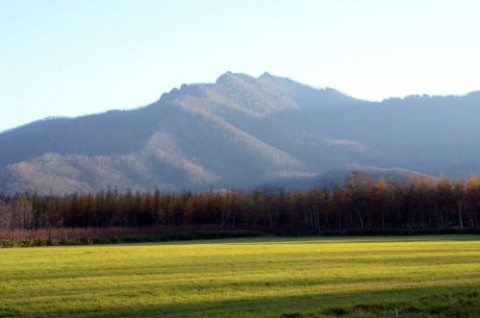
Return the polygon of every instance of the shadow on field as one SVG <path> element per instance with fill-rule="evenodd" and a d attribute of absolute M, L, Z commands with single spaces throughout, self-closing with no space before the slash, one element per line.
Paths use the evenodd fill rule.
<path fill-rule="evenodd" d="M 372 293 L 340 293 L 301 295 L 285 297 L 259 297 L 251 299 L 233 300 L 223 300 L 194 303 L 175 303 L 164 305 L 143 305 L 78 312 L 62 312 L 52 313 L 53 316 L 67 317 L 268 317 L 291 318 L 314 317 L 422 317 L 480 317 L 480 294 L 477 287 L 430 288 L 393 290 L 385 290 Z"/>
<path fill-rule="evenodd" d="M 0 302 L 0 317 L 14 317 L 21 316 L 21 312 L 19 312 L 18 310 L 8 309 L 10 308 L 6 308 L 1 304 L 1 300 Z M 0 292 L 0 296 L 1 298 L 1 294 Z"/>
<path fill-rule="evenodd" d="M 207 245 L 216 244 L 249 245 L 258 243 L 267 244 L 331 244 L 332 242 L 340 244 L 363 243 L 389 243 L 396 242 L 400 243 L 409 242 L 462 241 L 476 241 L 480 240 L 480 235 L 463 234 L 449 235 L 438 235 L 390 236 L 314 236 L 271 236 L 251 237 L 237 238 L 215 239 L 183 241 L 140 243 L 131 243 L 134 245 L 148 246 L 161 244 L 164 245 L 188 245 L 193 244 L 198 245 L 209 244 Z"/>

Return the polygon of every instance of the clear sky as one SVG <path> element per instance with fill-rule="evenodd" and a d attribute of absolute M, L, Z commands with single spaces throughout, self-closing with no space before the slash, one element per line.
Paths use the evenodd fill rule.
<path fill-rule="evenodd" d="M 158 99 L 161 94 L 184 83 L 211 82 L 228 70 L 257 76 L 266 71 L 318 87 L 333 87 L 355 97 L 373 100 L 418 93 L 435 94 L 463 94 L 480 88 L 480 1 L 470 0 L 189 0 L 0 0 L 0 131 L 50 116 L 72 116 L 100 112 L 110 109 L 128 109 L 148 104 Z"/>

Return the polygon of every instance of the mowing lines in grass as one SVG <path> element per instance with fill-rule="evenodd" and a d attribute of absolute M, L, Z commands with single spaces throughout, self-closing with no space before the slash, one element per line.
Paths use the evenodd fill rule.
<path fill-rule="evenodd" d="M 57 247 L 1 250 L 0 269 L 0 316 L 33 315 L 42 314 L 54 316 L 159 316 L 163 315 L 182 316 L 277 316 L 290 313 L 312 314 L 327 313 L 331 309 L 343 308 L 347 311 L 359 305 L 372 305 L 389 308 L 399 303 L 439 294 L 470 293 L 480 289 L 480 243 L 475 236 L 447 236 L 443 237 L 355 238 L 264 238 L 155 244 Z"/>

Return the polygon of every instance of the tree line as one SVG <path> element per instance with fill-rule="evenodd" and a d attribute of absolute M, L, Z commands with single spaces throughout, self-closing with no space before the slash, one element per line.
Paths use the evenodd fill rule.
<path fill-rule="evenodd" d="M 478 229 L 480 220 L 480 178 L 474 175 L 468 179 L 452 180 L 443 176 L 439 178 L 410 178 L 405 181 L 388 181 L 383 178 L 375 180 L 370 174 L 355 170 L 345 180 L 343 186 L 323 185 L 304 190 L 287 191 L 284 187 L 262 186 L 247 192 L 236 190 L 213 190 L 196 193 L 189 191 L 177 193 L 155 191 L 143 193 L 120 193 L 114 190 L 83 194 L 78 193 L 66 196 L 42 196 L 29 193 L 0 197 L 0 229 L 33 229 L 56 228 L 182 226 L 194 227 L 208 225 L 223 228 L 253 229 L 282 234 L 330 231 L 368 231 L 407 230 L 414 231 L 448 229 Z"/>

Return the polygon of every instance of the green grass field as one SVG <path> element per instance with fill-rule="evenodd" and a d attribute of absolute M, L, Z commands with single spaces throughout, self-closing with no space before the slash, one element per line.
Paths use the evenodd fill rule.
<path fill-rule="evenodd" d="M 0 317 L 32 316 L 37 317 L 63 316 L 68 317 L 186 317 L 319 317 L 339 315 L 357 317 L 480 317 L 480 241 L 478 236 L 418 236 L 412 237 L 316 238 L 264 238 L 153 244 L 22 248 L 0 249 Z"/>

